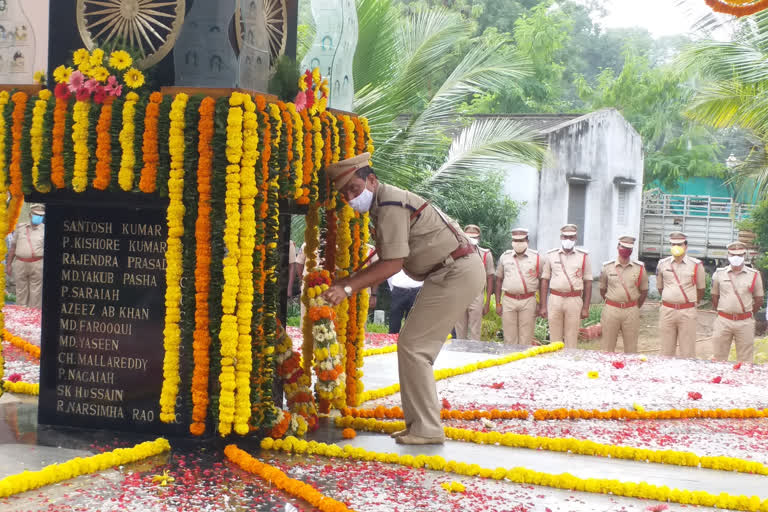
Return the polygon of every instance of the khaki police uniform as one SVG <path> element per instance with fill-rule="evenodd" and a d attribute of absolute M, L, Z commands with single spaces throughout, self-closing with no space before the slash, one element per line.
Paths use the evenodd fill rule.
<path fill-rule="evenodd" d="M 718 314 L 714 322 L 712 339 L 715 358 L 719 360 L 727 360 L 730 350 L 731 342 L 735 343 L 738 360 L 753 363 L 755 324 L 753 316 L 753 307 L 756 299 L 764 296 L 762 277 L 757 270 L 744 266 L 737 272 L 730 266 L 717 269 L 712 278 L 712 295 L 719 297 L 717 308 Z"/>
<path fill-rule="evenodd" d="M 485 275 L 480 256 L 461 231 L 460 227 L 432 205 L 422 208 L 426 201 L 417 195 L 379 182 L 370 213 L 375 227 L 376 245 L 380 258 L 386 260 L 404 258 L 403 269 L 412 279 L 425 281 L 399 335 L 398 346 L 398 366 L 403 411 L 408 432 L 413 435 L 430 438 L 443 438 L 443 431 L 440 419 L 440 409 L 433 373 L 433 364 L 447 336 L 458 318 L 483 288 Z M 458 255 L 454 261 L 452 253 Z"/>
<path fill-rule="evenodd" d="M 502 324 L 505 343 L 528 345 L 533 344 L 537 309 L 536 294 L 539 286 L 542 267 L 541 257 L 537 251 L 528 249 L 520 255 L 513 250 L 505 251 L 500 258 L 496 273 L 496 278 L 502 280 L 501 285 L 502 295 L 501 299 L 502 309 Z"/>
<path fill-rule="evenodd" d="M 549 280 L 549 296 L 547 304 L 547 315 L 549 323 L 551 341 L 564 341 L 566 348 L 576 348 L 577 344 L 583 304 L 584 281 L 592 282 L 591 262 L 588 254 L 585 250 L 576 248 L 568 252 L 561 248 L 551 250 L 546 254 L 541 278 Z M 575 234 L 575 226 L 567 225 L 560 229 L 562 233 Z"/>
<path fill-rule="evenodd" d="M 483 312 L 485 297 L 485 293 L 493 293 L 484 287 L 483 291 L 472 301 L 467 309 L 460 317 L 455 326 L 456 334 L 457 339 L 481 340 Z M 488 277 L 493 276 L 495 271 L 493 256 L 490 250 L 478 247 L 479 252 L 486 274 L 486 284 Z"/>
<path fill-rule="evenodd" d="M 657 267 L 657 283 L 662 289 L 661 297 L 662 301 L 659 318 L 659 332 L 662 355 L 675 357 L 676 353 L 683 358 L 696 358 L 697 296 L 697 290 L 705 289 L 705 271 L 700 260 L 684 254 L 680 262 L 675 261 L 673 255 L 661 260 Z M 674 233 L 669 236 L 672 242 L 686 239 L 684 234 Z"/>
<path fill-rule="evenodd" d="M 12 244 L 15 246 L 14 257 L 11 267 L 16 286 L 16 300 L 19 305 L 38 308 L 42 307 L 43 264 L 45 224 L 34 225 L 30 222 L 25 222 L 17 225 L 14 231 Z M 32 214 L 44 215 L 44 208 L 40 205 L 29 205 Z"/>
<path fill-rule="evenodd" d="M 296 247 L 294 242 L 291 239 L 289 242 L 289 252 L 288 256 L 291 272 L 293 272 L 293 269 L 292 265 L 296 263 L 297 261 Z"/>
<path fill-rule="evenodd" d="M 642 293 L 648 290 L 648 276 L 643 263 L 630 260 L 624 265 L 617 259 L 613 261 L 609 261 L 603 264 L 600 280 L 600 289 L 605 291 L 605 305 L 602 310 L 601 319 L 602 334 L 601 347 L 604 351 L 615 351 L 619 332 L 621 332 L 625 353 L 636 353 L 638 344 L 640 315 L 638 301 Z"/>

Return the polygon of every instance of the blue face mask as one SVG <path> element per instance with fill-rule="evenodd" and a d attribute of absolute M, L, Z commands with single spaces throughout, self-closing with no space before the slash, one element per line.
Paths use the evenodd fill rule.
<path fill-rule="evenodd" d="M 38 225 L 42 223 L 44 219 L 45 218 L 41 215 L 32 214 L 31 217 L 31 221 L 33 225 Z"/>

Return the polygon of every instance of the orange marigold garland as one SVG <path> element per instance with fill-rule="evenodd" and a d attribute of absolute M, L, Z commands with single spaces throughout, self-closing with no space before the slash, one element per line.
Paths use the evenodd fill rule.
<path fill-rule="evenodd" d="M 198 191 L 199 195 L 198 214 L 195 227 L 196 251 L 195 274 L 195 328 L 193 336 L 193 353 L 194 365 L 192 385 L 192 398 L 193 406 L 190 432 L 195 435 L 202 435 L 205 431 L 205 423 L 209 401 L 208 390 L 210 366 L 210 357 L 209 353 L 211 341 L 209 330 L 209 301 L 211 250 L 211 182 L 213 167 L 213 147 L 215 100 L 206 96 L 199 108 L 200 118 L 198 126 L 199 135 L 198 146 Z M 148 122 L 150 117 L 150 105 L 160 105 L 151 98 L 147 110 Z M 146 174 L 143 169 L 141 183 L 145 183 Z M 145 164 L 147 164 L 147 153 L 145 144 Z M 154 177 L 151 182 L 154 189 Z M 150 124 L 146 122 L 145 129 Z"/>
<path fill-rule="evenodd" d="M 11 130 L 12 136 L 11 159 L 9 168 L 10 178 L 10 184 L 9 191 L 11 195 L 11 199 L 8 210 L 8 233 L 14 230 L 19 217 L 24 200 L 22 186 L 22 173 L 21 164 L 22 154 L 20 149 L 23 135 L 23 125 L 28 97 L 26 93 L 22 92 L 17 92 L 12 95 L 11 99 L 14 104 L 12 115 L 12 125 Z"/>
<path fill-rule="evenodd" d="M 143 193 L 152 193 L 156 190 L 157 168 L 159 162 L 158 139 L 158 128 L 160 105 L 163 99 L 163 95 L 158 92 L 153 92 L 150 96 L 145 112 L 144 130 L 142 148 L 144 165 L 141 171 L 140 177 L 139 188 Z M 213 107 L 210 107 L 210 115 L 213 116 Z"/>
<path fill-rule="evenodd" d="M 68 93 L 57 87 L 57 91 L 53 115 L 52 142 L 51 169 L 51 179 L 56 189 L 62 189 L 66 187 L 65 176 L 65 170 L 64 149 L 67 115 L 69 104 Z"/>
<path fill-rule="evenodd" d="M 98 190 L 106 190 L 110 183 L 111 179 L 112 151 L 111 153 L 111 136 L 110 129 L 112 121 L 112 104 L 114 100 L 114 96 L 109 96 L 105 100 L 102 106 L 97 125 L 97 143 L 95 155 L 97 159 L 95 171 L 95 177 L 91 186 Z"/>
<path fill-rule="evenodd" d="M 705 0 L 706 4 L 713 10 L 717 12 L 733 15 L 737 17 L 743 17 L 768 9 L 768 0 Z"/>
<path fill-rule="evenodd" d="M 318 425 L 318 417 L 314 397 L 310 389 L 311 381 L 311 376 L 305 373 L 301 365 L 301 356 L 299 352 L 293 350 L 292 340 L 278 322 L 277 334 L 278 338 L 275 356 L 276 370 L 282 381 L 288 409 L 293 414 L 299 414 L 305 419 L 310 430 L 315 430 Z"/>

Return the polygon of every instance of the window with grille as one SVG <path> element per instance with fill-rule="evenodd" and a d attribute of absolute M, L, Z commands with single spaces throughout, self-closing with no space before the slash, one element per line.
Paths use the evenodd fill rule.
<path fill-rule="evenodd" d="M 578 182 L 569 182 L 569 189 L 568 212 L 568 222 L 578 226 L 577 245 L 582 245 L 584 240 L 585 222 L 586 192 L 587 183 Z"/>

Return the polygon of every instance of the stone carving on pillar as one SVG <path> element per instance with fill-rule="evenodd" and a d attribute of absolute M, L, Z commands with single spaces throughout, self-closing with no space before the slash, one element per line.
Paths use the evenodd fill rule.
<path fill-rule="evenodd" d="M 0 0 L 0 83 L 13 84 L 25 84 L 32 83 L 34 71 L 33 69 L 35 57 L 36 43 L 31 23 L 22 6 L 22 0 Z"/>
<path fill-rule="evenodd" d="M 239 75 L 238 86 L 242 88 L 262 91 L 266 91 L 269 78 L 270 60 L 269 44 L 263 0 L 239 0 L 240 6 L 239 10 L 240 16 L 241 42 L 239 60 Z"/>
<path fill-rule="evenodd" d="M 236 0 L 195 0 L 186 16 L 183 28 L 174 48 L 174 67 L 176 76 L 175 84 L 179 86 L 198 87 L 233 87 L 237 81 L 239 70 L 237 59 L 228 36 L 228 28 L 236 8 Z"/>
<path fill-rule="evenodd" d="M 312 0 L 312 12 L 316 28 L 314 44 L 302 62 L 301 69 L 312 69 L 319 67 L 322 75 L 328 79 L 330 91 L 329 98 L 329 107 L 352 112 L 354 98 L 353 61 L 358 39 L 358 21 L 355 4 L 355 0 Z"/>

